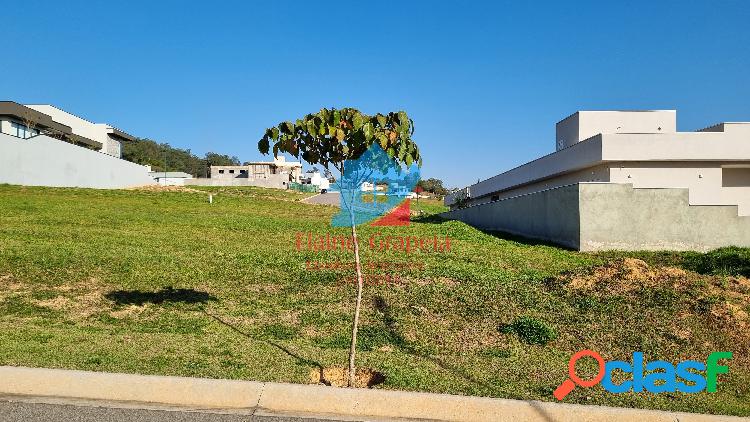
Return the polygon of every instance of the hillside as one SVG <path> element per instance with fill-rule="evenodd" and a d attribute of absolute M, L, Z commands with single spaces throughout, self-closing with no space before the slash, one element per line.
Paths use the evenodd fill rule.
<path fill-rule="evenodd" d="M 352 255 L 346 250 L 314 247 L 316 238 L 347 235 L 348 231 L 328 225 L 336 208 L 299 203 L 305 194 L 252 188 L 213 189 L 214 204 L 208 204 L 206 191 L 190 189 L 113 191 L 57 188 L 36 188 L 0 185 L 0 365 L 40 366 L 91 370 L 308 383 L 324 368 L 345 365 L 354 292 L 349 267 Z M 521 399 L 554 400 L 551 393 L 567 376 L 567 362 L 572 354 L 587 347 L 610 359 L 630 360 L 634 350 L 643 352 L 648 360 L 704 360 L 711 351 L 734 351 L 729 374 L 722 376 L 717 394 L 608 394 L 600 387 L 574 390 L 565 402 L 741 415 L 750 415 L 750 341 L 747 334 L 750 308 L 749 252 L 739 248 L 706 255 L 685 253 L 623 253 L 585 254 L 483 232 L 458 222 L 445 222 L 430 215 L 442 209 L 434 203 L 414 204 L 424 212 L 409 227 L 362 227 L 363 261 L 369 273 L 361 324 L 359 365 L 381 371 L 385 380 L 375 388 L 427 391 Z M 408 251 L 397 248 L 399 240 L 413 237 L 451 246 Z"/>

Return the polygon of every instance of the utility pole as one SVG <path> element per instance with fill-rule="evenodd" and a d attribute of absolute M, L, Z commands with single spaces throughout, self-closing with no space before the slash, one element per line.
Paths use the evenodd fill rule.
<path fill-rule="evenodd" d="M 163 185 L 166 186 L 167 184 L 167 152 L 165 149 L 164 156 L 164 180 Z"/>

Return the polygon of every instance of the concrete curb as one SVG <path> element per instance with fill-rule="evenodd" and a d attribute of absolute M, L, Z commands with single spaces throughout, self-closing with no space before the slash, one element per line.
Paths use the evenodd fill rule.
<path fill-rule="evenodd" d="M 126 401 L 212 408 L 248 408 L 257 406 L 264 383 L 244 381 L 138 375 L 67 370 L 1 366 L 0 371 L 0 394 L 61 397 L 97 400 Z"/>
<path fill-rule="evenodd" d="M 0 366 L 0 394 L 112 401 L 125 401 L 205 409 L 252 411 L 258 414 L 325 415 L 346 419 L 404 419 L 454 421 L 571 421 L 591 422 L 596 421 L 687 422 L 739 421 L 747 418 L 619 408 L 435 394 L 363 389 L 349 389 L 311 385 L 139 375 Z"/>

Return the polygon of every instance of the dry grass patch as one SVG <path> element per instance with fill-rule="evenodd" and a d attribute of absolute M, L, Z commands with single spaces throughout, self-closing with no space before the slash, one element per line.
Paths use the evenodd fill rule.
<path fill-rule="evenodd" d="M 605 265 L 596 267 L 585 273 L 564 274 L 557 278 L 573 290 L 589 290 L 605 286 L 613 292 L 622 293 L 638 290 L 645 286 L 654 286 L 667 283 L 671 283 L 676 288 L 680 288 L 688 274 L 685 270 L 673 267 L 660 267 L 652 268 L 643 260 L 632 258 L 626 258 L 613 261 Z"/>
<path fill-rule="evenodd" d="M 66 284 L 55 287 L 51 289 L 60 293 L 56 297 L 40 300 L 32 299 L 31 302 L 36 305 L 45 308 L 61 312 L 69 317 L 72 321 L 82 321 L 97 313 L 111 309 L 111 304 L 103 297 L 107 290 L 96 277 L 92 277 L 74 284 Z"/>
<path fill-rule="evenodd" d="M 134 190 L 148 192 L 178 192 L 201 193 L 206 193 L 206 192 L 199 190 L 182 186 L 174 186 L 152 185 L 146 185 L 142 186 L 127 188 L 127 190 Z"/>
<path fill-rule="evenodd" d="M 750 324 L 748 312 L 750 308 L 750 280 L 741 276 L 720 276 L 704 275 L 678 268 L 666 266 L 650 266 L 643 260 L 632 258 L 616 259 L 604 265 L 576 273 L 565 273 L 555 278 L 571 291 L 587 291 L 608 294 L 632 295 L 662 289 L 688 295 L 691 299 L 691 307 L 699 313 L 706 313 L 712 316 L 717 323 L 732 329 L 746 329 Z M 682 332 L 678 335 L 687 337 L 688 333 Z M 689 313 L 682 316 L 690 317 L 694 315 Z"/>

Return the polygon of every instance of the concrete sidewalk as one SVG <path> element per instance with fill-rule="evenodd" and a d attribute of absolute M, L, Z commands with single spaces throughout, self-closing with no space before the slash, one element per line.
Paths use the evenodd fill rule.
<path fill-rule="evenodd" d="M 284 415 L 315 416 L 345 420 L 382 420 L 497 421 L 530 422 L 535 421 L 592 421 L 687 422 L 739 421 L 748 419 L 734 417 L 554 403 L 368 389 L 349 389 L 323 386 L 243 381 L 154 376 L 0 366 L 0 394 L 141 403 L 145 406 L 172 406 L 256 415 Z"/>

